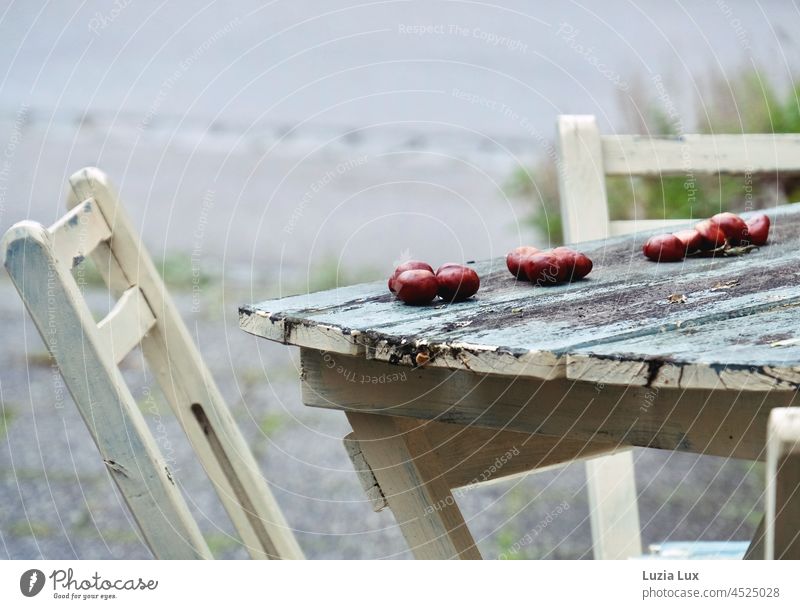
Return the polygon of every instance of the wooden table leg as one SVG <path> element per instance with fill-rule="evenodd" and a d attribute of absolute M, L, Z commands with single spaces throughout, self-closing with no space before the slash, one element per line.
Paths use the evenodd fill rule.
<path fill-rule="evenodd" d="M 347 413 L 357 441 L 406 540 L 417 559 L 481 559 L 480 554 L 455 501 L 426 435 L 413 420 L 371 414 Z"/>

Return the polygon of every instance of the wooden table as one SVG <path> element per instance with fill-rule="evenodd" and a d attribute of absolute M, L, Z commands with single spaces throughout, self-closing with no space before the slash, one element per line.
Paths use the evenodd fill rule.
<path fill-rule="evenodd" d="M 590 277 L 567 286 L 541 287 L 514 281 L 501 258 L 473 264 L 483 281 L 479 294 L 465 303 L 412 307 L 395 300 L 382 281 L 240 307 L 240 328 L 254 335 L 302 348 L 302 397 L 305 405 L 344 410 L 355 432 L 345 441 L 376 509 L 389 504 L 416 558 L 481 557 L 450 491 L 489 477 L 497 478 L 637 446 L 764 461 L 767 418 L 772 407 L 794 405 L 800 372 L 800 203 L 770 213 L 773 223 L 769 245 L 740 257 L 686 259 L 683 263 L 655 264 L 641 256 L 642 234 L 586 243 L 579 247 L 595 261 Z M 511 451 L 500 468 L 491 466 Z"/>

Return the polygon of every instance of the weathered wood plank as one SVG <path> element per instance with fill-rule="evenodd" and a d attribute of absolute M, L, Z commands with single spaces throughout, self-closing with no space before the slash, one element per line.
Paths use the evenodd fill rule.
<path fill-rule="evenodd" d="M 656 334 L 599 344 L 574 351 L 568 356 L 567 373 L 569 378 L 591 382 L 596 381 L 640 386 L 744 390 L 779 390 L 796 391 L 800 383 L 800 303 L 781 304 L 769 310 L 746 315 L 740 310 L 734 318 L 702 323 L 688 322 Z"/>
<path fill-rule="evenodd" d="M 99 342 L 107 349 L 109 358 L 118 363 L 134 348 L 138 345 L 152 326 L 156 323 L 156 319 L 145 298 L 138 286 L 133 286 L 125 291 L 107 316 L 97 325 Z"/>
<path fill-rule="evenodd" d="M 501 480 L 508 477 L 535 471 L 542 471 L 574 461 L 617 452 L 622 448 L 610 442 L 576 440 L 505 430 L 497 430 L 432 421 L 418 420 L 417 424 L 426 434 L 450 487 L 457 488 Z"/>
<path fill-rule="evenodd" d="M 373 511 L 378 512 L 388 507 L 388 503 L 369 464 L 364 456 L 361 446 L 353 432 L 343 438 L 343 444 L 350 459 L 363 490 L 372 507 Z"/>
<path fill-rule="evenodd" d="M 691 222 L 689 220 L 669 219 L 637 219 L 635 220 L 613 220 L 609 221 L 609 231 L 612 236 L 627 235 L 638 232 L 650 231 L 667 232 L 672 232 L 678 226 L 684 227 Z"/>
<path fill-rule="evenodd" d="M 427 438 L 412 421 L 392 417 L 350 412 L 348 418 L 363 452 L 414 556 L 419 559 L 481 559 L 480 554 L 449 488 Z"/>
<path fill-rule="evenodd" d="M 393 299 L 382 282 L 248 306 L 240 308 L 241 326 L 248 332 L 290 344 L 367 357 L 412 366 L 416 365 L 545 379 L 566 376 L 566 356 L 577 350 L 611 341 L 647 336 L 690 323 L 697 325 L 769 309 L 777 303 L 800 302 L 800 284 L 794 280 L 796 252 L 800 244 L 800 206 L 789 206 L 775 211 L 770 245 L 743 257 L 722 259 L 696 258 L 677 264 L 655 264 L 641 257 L 641 235 L 585 244 L 597 267 L 587 280 L 564 286 L 538 287 L 516 282 L 507 272 L 501 259 L 475 265 L 482 277 L 482 290 L 473 300 L 449 306 L 409 307 Z M 668 298 L 676 293 L 686 296 L 686 303 L 672 304 Z M 736 289 L 718 289 L 722 285 L 734 283 Z"/>
<path fill-rule="evenodd" d="M 566 379 L 543 381 L 523 377 L 515 378 L 439 369 L 407 370 L 403 376 L 397 374 L 404 368 L 392 364 L 336 354 L 334 367 L 317 351 L 302 349 L 302 400 L 309 406 L 432 420 L 439 422 L 616 445 L 650 447 L 763 461 L 767 418 L 771 407 L 791 405 L 796 398 L 794 392 L 772 392 L 764 395 L 753 392 L 667 389 L 616 386 L 576 382 Z M 380 384 L 380 390 L 365 391 L 362 378 L 395 378 Z"/>
<path fill-rule="evenodd" d="M 785 171 L 796 171 L 800 165 L 800 138 L 795 134 L 716 134 L 712 135 L 685 135 L 678 137 L 660 137 L 629 135 L 602 136 L 602 154 L 606 175 L 684 175 L 688 172 L 713 173 L 757 173 Z"/>
<path fill-rule="evenodd" d="M 96 204 L 91 200 L 87 200 L 73 209 L 48 229 L 52 236 L 53 251 L 56 258 L 65 268 L 70 269 L 76 266 L 102 242 L 107 241 L 111 236 L 111 231 L 108 224 Z"/>

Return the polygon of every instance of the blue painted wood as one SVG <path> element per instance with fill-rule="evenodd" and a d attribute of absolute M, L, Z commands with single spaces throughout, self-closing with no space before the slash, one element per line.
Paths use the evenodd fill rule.
<path fill-rule="evenodd" d="M 747 348 L 735 352 L 715 340 L 711 330 L 685 348 L 687 332 L 679 328 L 695 328 L 746 316 L 748 326 L 757 327 L 756 315 L 773 314 L 777 306 L 800 304 L 796 251 L 800 248 L 800 203 L 769 211 L 773 224 L 769 244 L 749 254 L 731 258 L 690 258 L 681 263 L 657 264 L 645 259 L 640 248 L 649 233 L 585 243 L 577 247 L 591 256 L 596 266 L 587 279 L 568 285 L 541 287 L 517 281 L 507 272 L 503 258 L 475 264 L 482 281 L 481 291 L 469 301 L 452 305 L 433 304 L 414 308 L 395 300 L 382 281 L 240 307 L 241 327 L 251 333 L 282 342 L 351 354 L 365 353 L 370 357 L 408 365 L 418 364 L 421 352 L 429 365 L 542 378 L 579 374 L 581 368 L 564 366 L 571 355 L 612 359 L 621 352 L 632 355 L 625 363 L 668 358 L 679 351 L 688 363 L 721 367 L 742 364 Z M 760 348 L 747 363 L 768 365 L 778 359 L 785 367 L 800 363 L 800 352 L 790 347 L 782 355 Z M 725 332 L 736 333 L 739 321 L 725 324 Z M 686 302 L 670 303 L 681 294 Z"/>
<path fill-rule="evenodd" d="M 650 547 L 651 553 L 640 558 L 648 559 L 703 560 L 719 559 L 738 560 L 743 558 L 751 542 L 747 541 L 676 541 L 655 544 Z"/>

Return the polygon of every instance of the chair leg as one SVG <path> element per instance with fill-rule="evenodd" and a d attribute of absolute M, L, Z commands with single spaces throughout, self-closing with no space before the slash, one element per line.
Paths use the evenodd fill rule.
<path fill-rule="evenodd" d="M 766 530 L 765 559 L 800 559 L 800 408 L 776 408 L 771 411 L 768 424 L 767 451 Z"/>
<path fill-rule="evenodd" d="M 587 485 L 594 555 L 594 559 L 624 559 L 641 555 L 642 551 L 637 499 L 632 451 L 627 450 L 616 454 L 591 459 L 586 462 Z"/>
<path fill-rule="evenodd" d="M 765 518 L 763 515 L 759 523 L 743 558 L 745 560 L 763 560 L 765 551 L 764 537 L 765 533 Z"/>
<path fill-rule="evenodd" d="M 413 421 L 406 421 L 400 418 L 360 413 L 347 413 L 348 418 L 353 428 L 355 439 L 401 529 L 415 557 L 419 559 L 481 559 L 480 554 L 442 473 L 426 435 Z"/>

